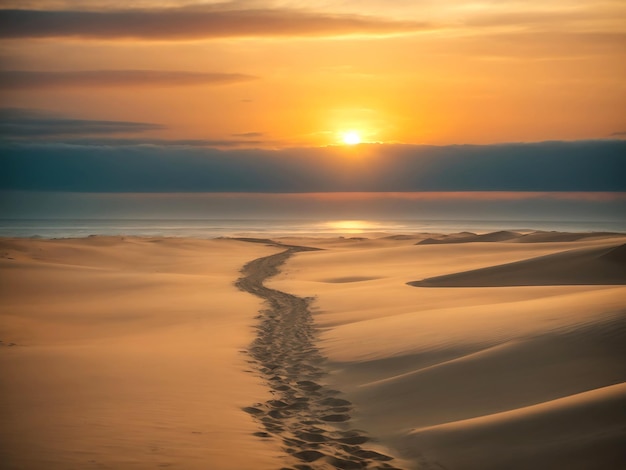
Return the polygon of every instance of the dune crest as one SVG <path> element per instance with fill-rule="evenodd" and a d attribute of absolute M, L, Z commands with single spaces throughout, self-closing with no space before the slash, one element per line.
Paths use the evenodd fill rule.
<path fill-rule="evenodd" d="M 616 238 L 623 236 L 623 234 L 610 232 L 599 232 L 577 233 L 535 231 L 530 233 L 523 233 L 511 231 L 497 231 L 483 234 L 476 234 L 469 232 L 464 232 L 432 236 L 422 240 L 416 244 L 421 245 L 450 244 L 485 242 L 503 242 L 526 243 L 549 243 L 578 241 L 591 239 Z"/>
<path fill-rule="evenodd" d="M 409 285 L 417 287 L 491 287 L 557 285 L 626 285 L 626 244 L 615 247 L 575 250 L 558 253 L 492 267 L 428 278 L 420 281 L 408 282 Z"/>
<path fill-rule="evenodd" d="M 621 447 L 624 439 L 623 418 L 617 411 L 626 405 L 626 383 L 619 383 L 535 405 L 477 418 L 413 430 L 402 439 L 401 446 L 404 454 L 424 463 L 424 468 L 443 468 L 471 470 L 494 470 L 504 468 L 518 470 L 533 468 L 557 469 L 562 468 L 584 470 L 598 468 L 613 470 L 623 469 L 623 452 Z M 475 447 L 475 442 L 490 442 L 489 453 L 482 452 Z"/>

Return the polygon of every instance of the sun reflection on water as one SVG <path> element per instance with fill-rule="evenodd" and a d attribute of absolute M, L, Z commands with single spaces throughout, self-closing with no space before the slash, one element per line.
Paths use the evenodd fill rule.
<path fill-rule="evenodd" d="M 324 224 L 327 228 L 337 232 L 348 233 L 359 233 L 371 231 L 381 228 L 381 224 L 376 222 L 365 220 L 339 220 L 335 221 L 329 221 Z"/>

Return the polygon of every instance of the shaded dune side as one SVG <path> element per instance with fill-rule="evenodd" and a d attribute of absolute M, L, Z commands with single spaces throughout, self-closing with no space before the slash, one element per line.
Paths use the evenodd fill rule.
<path fill-rule="evenodd" d="M 510 341 L 487 347 L 482 350 L 416 369 L 412 371 L 364 385 L 355 394 L 359 401 L 377 403 L 375 411 L 369 411 L 376 421 L 393 423 L 400 428 L 409 426 L 425 427 L 487 415 L 527 406 L 623 382 L 626 378 L 626 372 L 622 358 L 626 356 L 626 314 L 616 313 L 603 322 L 576 326 L 563 331 Z M 418 415 L 407 414 L 405 409 L 420 410 Z M 398 407 L 401 402 L 405 408 Z"/>
<path fill-rule="evenodd" d="M 273 242 L 274 246 L 289 247 L 284 252 L 251 261 L 243 269 L 243 276 L 236 282 L 239 288 L 265 300 L 269 308 L 261 312 L 257 336 L 249 351 L 253 364 L 265 380 L 274 398 L 264 403 L 257 403 L 242 410 L 256 418 L 265 430 L 254 433 L 261 438 L 277 438 L 281 440 L 292 469 L 304 470 L 343 469 L 358 469 L 399 470 L 396 466 L 389 463 L 393 457 L 377 451 L 371 443 L 363 447 L 370 439 L 364 431 L 349 428 L 349 423 L 353 407 L 350 401 L 337 397 L 341 392 L 326 387 L 320 380 L 327 374 L 322 367 L 325 361 L 314 343 L 315 333 L 312 317 L 308 308 L 308 300 L 263 286 L 264 280 L 277 274 L 281 265 L 295 252 L 317 250 L 312 248 L 281 245 Z M 266 243 L 266 240 L 246 240 L 256 243 Z"/>
<path fill-rule="evenodd" d="M 406 284 L 416 287 L 489 287 L 567 285 L 621 285 L 626 284 L 626 244 L 615 247 L 578 250 L 573 250 L 511 263 L 463 272 L 439 276 L 411 282 Z"/>
<path fill-rule="evenodd" d="M 356 403 L 375 403 L 369 411 L 369 420 L 385 433 L 393 435 L 394 446 L 402 457 L 417 462 L 421 469 L 448 469 L 479 470 L 546 468 L 589 469 L 593 468 L 618 469 L 623 461 L 622 443 L 626 435 L 623 411 L 626 404 L 626 371 L 622 358 L 626 356 L 626 315 L 617 312 L 603 322 L 573 326 L 547 334 L 518 339 L 362 386 L 353 393 Z M 401 428 L 411 432 L 400 433 Z"/>
<path fill-rule="evenodd" d="M 539 404 L 510 411 L 463 421 L 414 430 L 402 440 L 401 449 L 404 454 L 423 461 L 422 469 L 460 468 L 467 470 L 489 470 L 494 469 L 525 470 L 531 468 L 582 470 L 596 469 L 615 470 L 622 469 L 624 462 L 623 440 L 625 436 L 622 410 L 626 407 L 626 383 L 621 383 Z M 484 447 L 475 443 L 489 442 L 489 453 L 484 452 Z"/>

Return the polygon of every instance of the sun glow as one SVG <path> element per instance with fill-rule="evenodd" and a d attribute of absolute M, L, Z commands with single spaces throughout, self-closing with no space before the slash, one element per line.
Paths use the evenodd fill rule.
<path fill-rule="evenodd" d="M 344 132 L 342 135 L 342 140 L 344 144 L 349 145 L 355 145 L 361 143 L 361 137 L 359 133 L 355 131 L 347 131 L 349 132 Z"/>
<path fill-rule="evenodd" d="M 361 233 L 373 230 L 379 226 L 379 224 L 375 222 L 364 220 L 337 220 L 335 221 L 330 221 L 325 223 L 326 227 L 338 233 L 348 233 L 350 234 Z"/>

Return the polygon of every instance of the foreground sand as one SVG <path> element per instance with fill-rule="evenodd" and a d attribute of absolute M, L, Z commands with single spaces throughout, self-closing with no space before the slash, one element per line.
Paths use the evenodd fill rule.
<path fill-rule="evenodd" d="M 317 345 L 329 360 L 324 367 L 332 372 L 320 380 L 356 406 L 350 411 L 353 425 L 365 430 L 408 467 L 445 469 L 548 468 L 622 468 L 624 432 L 626 327 L 623 249 L 626 237 L 537 234 L 532 237 L 503 233 L 476 239 L 471 235 L 382 237 L 377 239 L 284 239 L 280 242 L 324 249 L 294 254 L 268 286 L 302 297 L 315 297 L 311 307 L 319 333 Z M 0 458 L 7 468 L 162 468 L 268 469 L 286 465 L 282 441 L 258 438 L 259 424 L 241 409 L 274 398 L 266 384 L 240 351 L 250 346 L 261 301 L 234 287 L 240 268 L 250 260 L 280 252 L 281 248 L 235 240 L 129 239 L 95 237 L 81 240 L 3 240 L 0 251 L 0 341 L 1 392 Z"/>
<path fill-rule="evenodd" d="M 253 323 L 261 302 L 233 287 L 241 266 L 251 259 L 280 251 L 273 248 L 233 241 L 166 240 L 95 238 L 90 239 L 41 241 L 23 240 L 2 242 L 0 329 L 0 367 L 2 371 L 0 419 L 0 467 L 11 469 L 147 469 L 166 468 L 189 469 L 279 469 L 281 449 L 277 443 L 256 438 L 257 425 L 240 409 L 255 400 L 269 399 L 269 392 L 255 375 L 245 372 L 247 355 L 238 352 L 254 339 Z"/>

